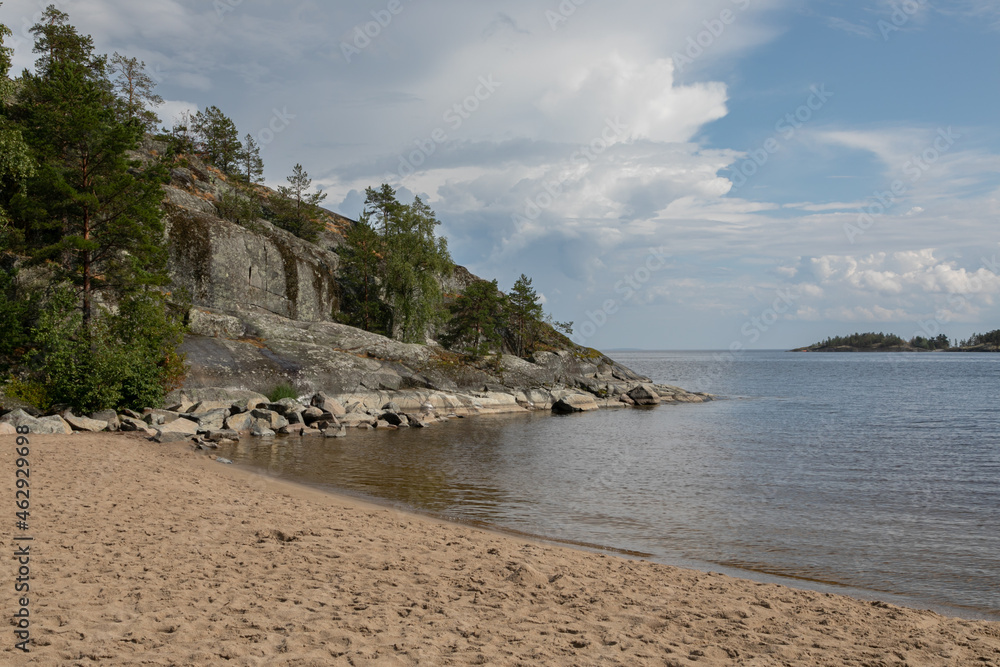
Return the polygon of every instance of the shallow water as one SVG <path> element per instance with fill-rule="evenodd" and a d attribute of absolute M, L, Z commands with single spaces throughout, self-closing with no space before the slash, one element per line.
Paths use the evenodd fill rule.
<path fill-rule="evenodd" d="M 246 440 L 219 454 L 290 479 L 382 500 L 449 518 L 485 523 L 530 534 L 644 554 L 656 560 L 741 574 L 749 571 L 832 585 L 850 594 L 877 594 L 903 603 L 1000 618 L 1000 417 L 995 405 L 1000 394 L 1000 355 L 950 354 L 843 354 L 747 353 L 736 360 L 713 352 L 613 353 L 616 359 L 656 380 L 726 397 L 710 404 L 609 411 L 563 417 L 540 414 L 462 419 L 428 428 L 384 432 L 352 431 L 347 439 Z"/>

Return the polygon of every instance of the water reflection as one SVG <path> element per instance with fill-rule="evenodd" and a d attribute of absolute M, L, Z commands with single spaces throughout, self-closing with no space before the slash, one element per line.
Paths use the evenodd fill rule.
<path fill-rule="evenodd" d="M 748 354 L 725 375 L 711 357 L 646 355 L 622 360 L 655 379 L 670 377 L 683 386 L 747 399 L 645 410 L 620 410 L 562 417 L 532 414 L 454 420 L 428 428 L 379 431 L 352 430 L 346 439 L 245 439 L 219 455 L 266 469 L 273 475 L 373 498 L 450 518 L 482 522 L 537 535 L 645 553 L 674 564 L 716 564 L 911 596 L 924 604 L 964 605 L 983 611 L 1000 612 L 1000 454 L 991 437 L 1000 427 L 1000 415 L 982 404 L 985 397 L 994 395 L 1000 363 L 963 360 L 897 363 L 840 356 Z M 707 377 L 713 386 L 696 384 Z"/>

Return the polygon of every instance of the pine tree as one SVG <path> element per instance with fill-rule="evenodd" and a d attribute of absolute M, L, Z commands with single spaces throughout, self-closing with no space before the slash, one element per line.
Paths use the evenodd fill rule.
<path fill-rule="evenodd" d="M 166 255 L 162 242 L 163 228 L 159 206 L 164 172 L 156 167 L 143 170 L 127 154 L 138 146 L 143 130 L 138 124 L 121 121 L 122 106 L 112 93 L 105 74 L 104 57 L 94 56 L 91 37 L 78 35 L 65 14 L 50 6 L 32 31 L 36 36 L 36 52 L 41 54 L 35 74 L 26 73 L 17 102 L 11 107 L 12 116 L 17 120 L 39 168 L 27 182 L 28 192 L 14 195 L 10 205 L 20 231 L 20 249 L 35 262 L 52 261 L 60 279 L 68 281 L 79 289 L 84 327 L 88 327 L 93 313 L 95 294 L 102 292 L 121 293 L 138 285 L 164 283 Z"/>
<path fill-rule="evenodd" d="M 311 185 L 311 180 L 301 164 L 296 164 L 293 170 L 293 174 L 286 178 L 290 186 L 279 186 L 278 190 L 284 201 L 277 202 L 277 225 L 306 240 L 316 242 L 319 233 L 323 228 L 322 224 L 313 218 L 313 208 L 317 206 L 326 198 L 327 194 L 322 192 L 310 193 Z"/>
<path fill-rule="evenodd" d="M 348 323 L 368 331 L 386 333 L 387 313 L 382 301 L 382 290 L 379 279 L 383 256 L 383 245 L 381 237 L 366 221 L 362 220 L 351 226 L 346 233 L 346 247 L 342 254 L 344 266 L 340 279 L 341 287 L 344 298 L 342 309 L 349 314 Z"/>
<path fill-rule="evenodd" d="M 395 190 L 388 184 L 382 184 L 378 190 L 371 187 L 367 188 L 364 210 L 362 217 L 370 223 L 377 230 L 380 226 L 383 237 L 388 237 L 392 229 L 397 223 L 402 213 L 403 205 L 397 200 Z"/>
<path fill-rule="evenodd" d="M 192 123 L 196 137 L 196 149 L 203 154 L 209 162 L 223 172 L 227 176 L 237 168 L 241 147 L 237 128 L 234 122 L 229 118 L 217 107 L 213 105 L 207 108 L 204 112 L 200 111 L 196 112 Z"/>
<path fill-rule="evenodd" d="M 168 311 L 164 295 L 157 288 L 168 280 L 160 205 L 165 174 L 161 164 L 148 166 L 128 157 L 139 147 L 144 128 L 130 116 L 126 102 L 115 95 L 103 56 L 94 55 L 91 37 L 78 34 L 64 13 L 50 6 L 33 30 L 39 59 L 34 73 L 24 73 L 14 102 L 3 101 L 1 123 L 16 123 L 36 169 L 24 179 L 24 187 L 13 191 L 2 182 L 14 233 L 9 236 L 11 250 L 29 263 L 48 265 L 27 297 L 33 299 L 29 334 L 17 356 L 18 369 L 36 387 L 35 398 L 70 403 L 79 408 L 142 407 L 156 403 L 184 368 L 175 351 L 182 330 L 177 318 Z M 6 309 L 0 308 L 4 329 L 11 322 Z M 0 297 L 7 296 L 10 281 L 4 281 Z"/>
<path fill-rule="evenodd" d="M 468 286 L 463 294 L 451 304 L 452 317 L 443 341 L 448 347 L 461 349 L 474 359 L 482 358 L 495 349 L 499 354 L 502 343 L 502 330 L 507 324 L 504 312 L 503 296 L 499 289 L 497 280 L 489 281 L 477 281 Z"/>
<path fill-rule="evenodd" d="M 536 341 L 541 321 L 544 317 L 543 308 L 538 302 L 538 295 L 532 286 L 532 280 L 522 273 L 511 290 L 507 298 L 512 343 L 511 348 L 517 356 L 524 356 L 533 351 Z"/>
<path fill-rule="evenodd" d="M 128 58 L 115 51 L 110 60 L 110 65 L 113 76 L 113 89 L 125 105 L 123 111 L 126 117 L 140 123 L 146 132 L 152 132 L 160 121 L 157 115 L 150 107 L 155 107 L 163 104 L 163 98 L 154 92 L 155 83 L 145 70 L 145 63 L 134 57 Z"/>
<path fill-rule="evenodd" d="M 240 151 L 239 160 L 240 175 L 251 188 L 259 183 L 263 182 L 264 165 L 260 155 L 260 147 L 252 135 L 247 133 Z"/>

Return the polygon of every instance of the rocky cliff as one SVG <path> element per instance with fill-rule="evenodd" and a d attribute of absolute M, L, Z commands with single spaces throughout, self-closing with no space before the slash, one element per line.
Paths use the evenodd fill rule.
<path fill-rule="evenodd" d="M 671 387 L 650 387 L 649 381 L 600 353 L 567 343 L 564 349 L 536 353 L 530 361 L 507 355 L 499 365 L 472 366 L 439 346 L 407 344 L 334 322 L 338 306 L 337 276 L 341 265 L 336 251 L 343 241 L 342 232 L 351 221 L 324 211 L 326 231 L 315 245 L 261 220 L 245 227 L 220 218 L 215 205 L 230 186 L 224 176 L 194 158 L 185 158 L 172 168 L 164 204 L 173 290 L 190 300 L 189 332 L 181 348 L 190 367 L 184 386 L 173 398 L 179 404 L 212 388 L 266 393 L 281 384 L 290 384 L 304 396 L 318 391 L 371 404 L 400 401 L 471 410 L 549 409 L 576 395 L 578 405 L 623 405 L 638 403 L 656 401 L 699 402 L 708 398 Z M 475 277 L 460 266 L 444 288 L 458 293 Z M 150 144 L 149 153 L 165 148 Z"/>

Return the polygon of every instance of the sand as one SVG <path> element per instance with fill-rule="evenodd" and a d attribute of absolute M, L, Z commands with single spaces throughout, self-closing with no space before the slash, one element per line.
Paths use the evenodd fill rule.
<path fill-rule="evenodd" d="M 468 665 L 957 665 L 1000 666 L 1000 623 L 969 621 L 899 607 L 586 552 L 437 521 L 266 478 L 235 466 L 225 466 L 183 445 L 158 445 L 130 435 L 31 436 L 31 521 L 28 532 L 14 530 L 14 437 L 0 436 L 0 506 L 8 509 L 3 531 L 5 553 L 13 554 L 13 536 L 31 535 L 31 654 L 16 651 L 13 625 L 0 635 L 0 663 L 7 665 Z M 0 562 L 0 604 L 6 617 L 16 611 L 16 563 L 9 555 Z"/>

